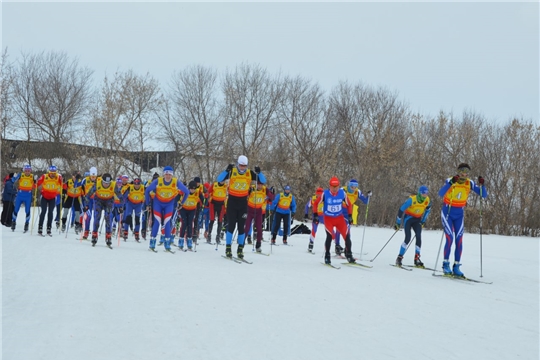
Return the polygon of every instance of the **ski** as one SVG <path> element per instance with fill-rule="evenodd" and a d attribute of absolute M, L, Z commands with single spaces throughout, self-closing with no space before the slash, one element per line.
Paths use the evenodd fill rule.
<path fill-rule="evenodd" d="M 236 260 L 236 258 L 230 257 L 224 256 L 226 255 L 221 255 L 221 257 L 234 262 L 239 264 L 243 262 L 240 262 L 242 261 Z"/>
<path fill-rule="evenodd" d="M 395 264 L 388 264 L 391 266 L 402 269 L 408 271 L 412 271 L 412 269 L 401 266 L 399 266 Z"/>
<path fill-rule="evenodd" d="M 170 249 L 165 249 L 164 252 L 169 252 L 167 253 L 175 254 L 175 251 L 173 251 Z"/>
<path fill-rule="evenodd" d="M 355 262 L 353 263 L 346 262 L 341 264 L 355 267 L 371 268 L 374 266 L 367 265 L 360 263 Z"/>
<path fill-rule="evenodd" d="M 307 252 L 313 255 L 317 254 L 316 253 L 312 251 L 310 251 L 308 250 Z"/>
<path fill-rule="evenodd" d="M 149 248 L 148 250 L 153 252 L 155 253 L 159 252 L 154 248 Z"/>
<path fill-rule="evenodd" d="M 431 271 L 442 272 L 442 270 L 437 270 L 432 268 L 424 267 L 418 267 L 414 265 L 410 265 L 406 264 L 408 265 L 403 265 L 403 267 L 419 269 L 427 270 Z"/>
<path fill-rule="evenodd" d="M 193 252 L 197 252 L 197 250 L 191 249 L 188 248 L 186 251 Z"/>
<path fill-rule="evenodd" d="M 112 245 L 106 245 L 109 249 L 113 249 Z"/>
<path fill-rule="evenodd" d="M 342 267 L 331 265 L 333 264 L 328 264 L 321 262 L 321 264 L 323 264 L 325 266 L 330 267 L 335 269 L 339 269 Z"/>
<path fill-rule="evenodd" d="M 432 276 L 438 277 L 447 278 L 455 280 L 466 281 L 477 283 L 489 284 L 493 284 L 493 282 L 484 281 L 470 278 L 466 277 L 461 277 L 452 275 L 436 274 L 432 274 Z"/>
<path fill-rule="evenodd" d="M 266 256 L 270 256 L 270 254 L 268 253 L 260 252 L 256 252 L 256 251 L 253 253 L 260 255 Z"/>
<path fill-rule="evenodd" d="M 233 257 L 233 259 L 247 264 L 253 264 L 253 262 L 248 261 L 242 258 Z"/>

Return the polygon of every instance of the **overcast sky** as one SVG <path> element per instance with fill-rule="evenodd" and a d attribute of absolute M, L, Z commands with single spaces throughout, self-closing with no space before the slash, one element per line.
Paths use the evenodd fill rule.
<path fill-rule="evenodd" d="M 190 65 L 201 64 L 221 71 L 244 62 L 260 65 L 275 74 L 300 75 L 318 82 L 328 92 L 341 80 L 375 86 L 382 86 L 399 95 L 414 110 L 426 115 L 435 115 L 441 110 L 459 115 L 465 110 L 472 110 L 502 124 L 515 115 L 539 123 L 539 6 L 537 2 L 521 3 L 307 3 L 96 3 L 28 3 L 2 2 L 2 48 L 7 47 L 12 60 L 20 57 L 20 52 L 64 51 L 71 57 L 79 57 L 80 64 L 96 71 L 96 86 L 106 74 L 132 69 L 140 74 L 151 73 L 165 88 L 173 72 Z"/>

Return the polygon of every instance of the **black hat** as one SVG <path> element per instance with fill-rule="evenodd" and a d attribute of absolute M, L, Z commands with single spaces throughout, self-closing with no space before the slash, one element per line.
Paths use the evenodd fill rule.
<path fill-rule="evenodd" d="M 467 169 L 471 170 L 470 166 L 466 163 L 460 163 L 457 168 L 458 169 L 467 168 Z"/>
<path fill-rule="evenodd" d="M 195 177 L 194 180 L 196 183 L 200 183 L 201 182 L 201 178 L 199 177 Z"/>
<path fill-rule="evenodd" d="M 102 175 L 102 182 L 109 183 L 112 181 L 112 176 L 108 173 L 106 173 Z"/>
<path fill-rule="evenodd" d="M 190 189 L 197 189 L 197 185 L 195 181 L 190 181 L 188 187 Z"/>
<path fill-rule="evenodd" d="M 154 180 L 155 179 L 159 178 L 159 175 L 156 171 L 153 175 L 152 179 Z"/>

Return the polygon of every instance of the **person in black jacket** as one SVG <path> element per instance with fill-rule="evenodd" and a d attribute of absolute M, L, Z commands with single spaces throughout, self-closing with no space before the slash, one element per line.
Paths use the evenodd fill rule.
<path fill-rule="evenodd" d="M 12 220 L 12 216 L 14 209 L 14 203 L 17 192 L 14 186 L 13 178 L 15 173 L 10 173 L 5 179 L 3 192 L 2 193 L 2 197 L 3 209 L 1 215 L 1 224 L 8 227 L 11 227 Z"/>

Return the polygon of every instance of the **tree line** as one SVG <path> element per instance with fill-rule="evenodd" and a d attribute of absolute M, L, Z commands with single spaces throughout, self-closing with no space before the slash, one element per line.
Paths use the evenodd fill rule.
<path fill-rule="evenodd" d="M 127 152 L 141 156 L 150 151 L 173 150 L 175 155 L 170 162 L 179 177 L 188 180 L 198 175 L 205 181 L 213 181 L 224 168 L 241 154 L 247 155 L 252 166 L 259 165 L 272 185 L 279 191 L 286 184 L 291 186 L 300 206 L 305 204 L 318 186 L 326 186 L 330 176 L 337 175 L 344 184 L 352 178 L 357 179 L 363 192 L 372 191 L 373 196 L 368 209 L 361 204 L 359 221 L 362 225 L 367 212 L 367 225 L 389 226 L 393 224 L 399 207 L 421 184 L 429 187 L 434 208 L 427 223 L 427 228 L 440 229 L 440 200 L 437 194 L 445 179 L 455 174 L 456 166 L 463 161 L 471 165 L 473 179 L 480 175 L 485 178 L 489 197 L 481 203 L 478 197 L 471 196 L 466 211 L 467 231 L 478 232 L 482 216 L 482 232 L 509 235 L 540 236 L 540 129 L 531 119 L 511 118 L 503 125 L 493 123 L 477 112 L 466 111 L 459 115 L 442 111 L 434 117 L 412 111 L 406 102 L 399 100 L 398 94 L 385 88 L 342 81 L 326 93 L 313 79 L 270 73 L 258 64 L 243 63 L 222 73 L 210 67 L 195 65 L 174 72 L 167 84 L 161 84 L 149 74 L 138 74 L 130 70 L 107 76 L 97 86 L 92 83 L 93 71 L 62 52 L 24 53 L 13 62 L 4 48 L 1 66 L 1 139 L 81 144 L 109 150 L 104 158 L 94 152 L 62 157 L 60 167 L 63 171 L 83 170 L 92 165 L 104 172 L 117 173 L 126 163 L 123 155 Z M 15 158 L 4 150 L 2 156 L 3 168 L 33 160 L 20 153 Z M 53 145 L 41 158 L 50 161 L 59 157 Z M 130 175 L 141 175 L 141 167 L 132 166 Z"/>

